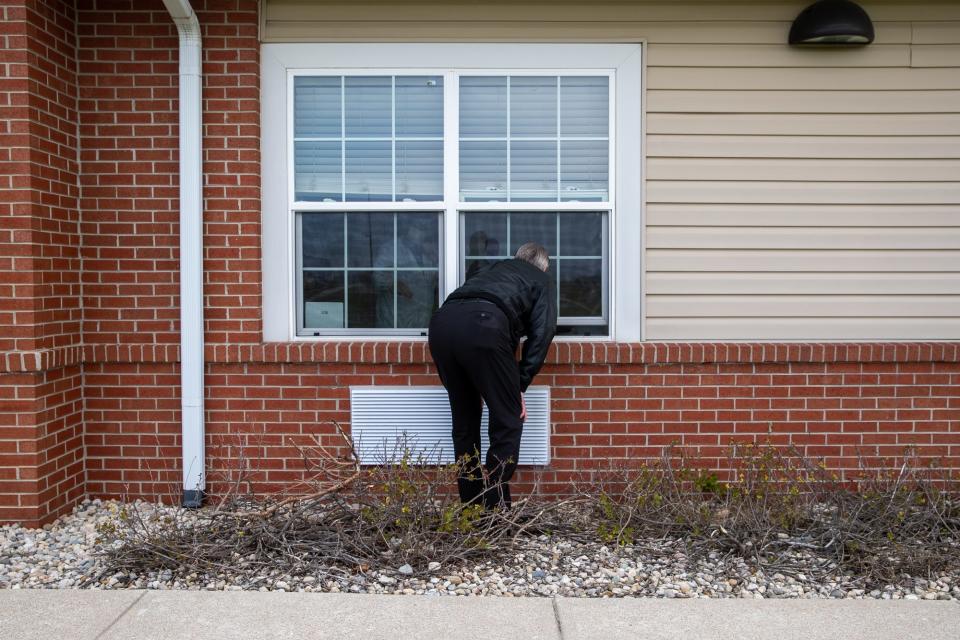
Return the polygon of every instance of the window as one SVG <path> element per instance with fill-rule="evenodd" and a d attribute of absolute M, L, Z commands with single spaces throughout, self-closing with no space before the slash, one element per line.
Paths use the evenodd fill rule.
<path fill-rule="evenodd" d="M 496 261 L 510 258 L 523 242 L 536 241 L 547 247 L 558 306 L 558 335 L 611 337 L 620 307 L 637 310 L 631 296 L 615 298 L 613 285 L 620 265 L 639 266 L 639 232 L 631 259 L 619 259 L 625 239 L 616 230 L 639 230 L 639 189 L 623 188 L 617 179 L 625 170 L 639 173 L 639 47 L 630 45 L 460 45 L 265 45 L 265 53 L 277 53 L 276 66 L 267 58 L 264 75 L 264 337 L 286 324 L 294 337 L 424 335 L 432 312 L 460 283 Z M 622 92 L 635 97 L 637 116 L 624 127 L 635 139 L 620 140 Z M 287 322 L 269 300 L 287 301 Z M 289 278 L 271 257 L 290 262 Z M 289 229 L 288 241 L 281 242 L 283 228 Z M 641 280 L 624 275 L 633 286 Z M 281 133 L 280 145 L 269 136 Z"/>

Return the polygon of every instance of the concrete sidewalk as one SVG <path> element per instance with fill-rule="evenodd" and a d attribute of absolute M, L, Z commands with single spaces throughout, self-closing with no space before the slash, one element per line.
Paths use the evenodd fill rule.
<path fill-rule="evenodd" d="M 443 597 L 251 592 L 37 590 L 0 590 L 0 638 L 22 640 L 61 638 L 83 640 L 106 639 L 170 640 L 184 638 L 263 640 L 304 638 L 331 639 L 381 639 L 470 636 L 480 632 L 489 637 L 513 637 L 519 640 L 644 639 L 699 639 L 849 640 L 956 639 L 960 633 L 960 605 L 955 602 L 788 600 L 745 601 L 741 600 L 572 599 Z"/>

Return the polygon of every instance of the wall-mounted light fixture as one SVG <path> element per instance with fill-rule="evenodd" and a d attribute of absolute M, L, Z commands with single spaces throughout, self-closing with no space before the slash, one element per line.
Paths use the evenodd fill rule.
<path fill-rule="evenodd" d="M 789 35 L 789 45 L 863 45 L 871 43 L 874 39 L 874 28 L 866 11 L 857 4 L 849 0 L 819 0 L 802 11 L 793 22 Z"/>

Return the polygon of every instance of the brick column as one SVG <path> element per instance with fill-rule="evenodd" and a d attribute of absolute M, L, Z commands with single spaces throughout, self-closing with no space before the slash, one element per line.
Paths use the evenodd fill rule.
<path fill-rule="evenodd" d="M 0 0 L 0 166 L 0 520 L 14 520 L 37 525 L 62 513 L 84 494 L 84 475 L 82 448 L 82 391 L 80 366 L 67 364 L 63 355 L 80 346 L 80 245 L 78 199 L 77 106 L 75 10 L 71 1 Z"/>

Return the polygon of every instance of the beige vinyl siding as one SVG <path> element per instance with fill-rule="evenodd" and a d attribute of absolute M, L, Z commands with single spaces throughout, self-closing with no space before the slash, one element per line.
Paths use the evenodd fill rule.
<path fill-rule="evenodd" d="M 645 223 L 644 336 L 652 340 L 736 339 L 743 340 L 960 339 L 960 2 L 860 2 L 873 18 L 878 38 L 872 46 L 842 50 L 791 48 L 785 44 L 790 22 L 808 2 L 531 1 L 510 3 L 475 1 L 402 2 L 266 0 L 262 12 L 261 37 L 267 42 L 410 41 L 646 42 L 645 141 Z"/>

